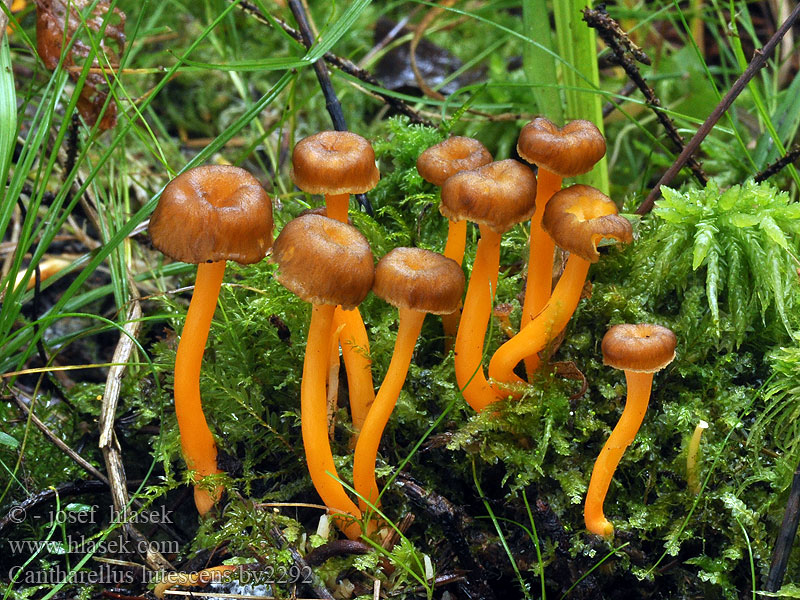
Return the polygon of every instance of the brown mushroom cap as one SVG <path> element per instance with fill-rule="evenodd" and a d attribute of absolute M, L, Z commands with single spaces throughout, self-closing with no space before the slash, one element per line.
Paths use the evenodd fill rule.
<path fill-rule="evenodd" d="M 448 178 L 462 171 L 475 169 L 492 162 L 493 158 L 489 152 L 481 142 L 473 138 L 458 136 L 454 136 L 428 148 L 419 155 L 417 162 L 417 170 L 422 178 L 435 185 L 441 187 Z"/>
<path fill-rule="evenodd" d="M 496 232 L 501 234 L 516 224 L 530 218 L 535 211 L 536 177 L 528 167 L 512 158 L 487 164 L 474 170 L 463 171 L 447 179 L 442 187 L 440 209 L 441 214 L 453 221 L 468 220 L 488 227 Z"/>
<path fill-rule="evenodd" d="M 247 171 L 239 167 L 223 165 L 207 165 L 190 169 L 173 179 L 164 189 L 150 220 L 149 231 L 153 245 L 163 253 L 176 260 L 189 263 L 214 262 L 224 260 L 233 260 L 243 264 L 255 263 L 264 258 L 272 243 L 273 218 L 271 200 L 256 178 Z"/>
<path fill-rule="evenodd" d="M 628 220 L 618 215 L 617 207 L 613 201 L 598 190 L 590 186 L 578 184 L 561 190 L 552 196 L 546 206 L 542 221 L 543 228 L 560 247 L 590 262 L 596 262 L 600 259 L 596 244 L 602 239 L 613 239 L 623 243 L 630 243 L 632 239 L 632 227 Z"/>
<path fill-rule="evenodd" d="M 573 120 L 560 129 L 546 118 L 538 117 L 523 127 L 518 138 L 517 150 L 521 157 L 563 177 L 572 177 L 589 172 L 598 161 L 606 154 L 606 144 L 604 137 L 592 122 L 584 120 Z"/>
<path fill-rule="evenodd" d="M 674 359 L 677 340 L 675 334 L 668 328 L 652 324 L 620 324 L 610 328 L 602 340 L 602 348 L 604 364 L 618 369 L 636 372 L 656 372 L 666 367 Z"/>
<path fill-rule="evenodd" d="M 280 283 L 304 300 L 313 304 L 341 305 L 346 311 L 352 309 L 363 301 L 373 284 L 374 274 L 373 256 L 366 238 L 354 227 L 329 218 L 314 214 L 308 214 L 296 218 L 286 224 L 274 243 L 272 259 L 279 267 L 279 273 L 275 276 Z"/>
<path fill-rule="evenodd" d="M 456 310 L 461 299 L 465 283 L 463 271 L 457 262 L 438 253 L 420 248 L 397 247 L 386 254 L 376 265 L 373 293 L 394 306 L 434 314 L 449 314 Z"/>
<path fill-rule="evenodd" d="M 381 176 L 376 165 L 374 151 L 369 141 L 355 133 L 344 131 L 323 131 L 305 138 L 296 144 L 292 157 L 293 171 L 292 175 L 295 183 L 301 190 L 313 194 L 353 194 L 364 193 L 374 188 Z"/>

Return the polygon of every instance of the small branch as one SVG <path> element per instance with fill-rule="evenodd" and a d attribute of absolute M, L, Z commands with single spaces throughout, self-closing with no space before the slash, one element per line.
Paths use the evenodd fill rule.
<path fill-rule="evenodd" d="M 648 85 L 635 63 L 625 52 L 629 51 L 639 62 L 650 65 L 650 59 L 628 37 L 616 21 L 609 16 L 605 8 L 592 9 L 587 7 L 583 12 L 583 20 L 591 27 L 597 30 L 598 34 L 614 54 L 615 62 L 621 66 L 629 78 L 633 81 L 643 94 L 649 106 L 652 110 L 679 152 L 684 149 L 684 140 L 678 131 L 670 117 L 662 110 L 662 106 L 653 89 Z M 697 161 L 693 158 L 688 160 L 688 164 L 699 183 L 704 186 L 707 182 L 708 178 Z"/>
<path fill-rule="evenodd" d="M 269 531 L 276 545 L 280 549 L 287 548 L 291 554 L 294 564 L 299 570 L 300 573 L 304 573 L 309 572 L 311 568 L 306 560 L 302 557 L 297 549 L 292 545 L 287 542 L 281 531 L 278 527 L 274 527 Z M 313 591 L 317 598 L 325 600 L 334 600 L 333 596 L 318 576 L 312 572 L 312 581 L 309 585 Z"/>
<path fill-rule="evenodd" d="M 786 155 L 780 158 L 768 166 L 762 171 L 754 176 L 754 182 L 759 183 L 764 181 L 775 175 L 788 165 L 793 163 L 800 158 L 800 145 L 795 145 L 788 151 Z"/>
<path fill-rule="evenodd" d="M 794 474 L 784 515 L 776 540 L 769 572 L 765 586 L 766 592 L 777 592 L 782 585 L 790 554 L 800 521 L 800 467 L 799 465 Z"/>
<path fill-rule="evenodd" d="M 313 65 L 316 75 L 326 101 L 326 107 L 334 125 L 334 129 L 338 131 L 344 131 L 348 129 L 342 108 L 334 89 L 327 69 L 323 60 L 317 60 Z M 307 50 L 313 46 L 314 40 L 304 8 L 298 0 L 289 0 L 288 4 L 294 16 L 299 28 L 302 42 Z"/>
<path fill-rule="evenodd" d="M 686 146 L 684 150 L 651 191 L 647 198 L 636 210 L 636 214 L 645 214 L 651 210 L 660 193 L 661 186 L 668 185 L 697 149 L 721 117 L 728 109 L 754 76 L 766 63 L 781 40 L 791 28 L 800 15 L 800 2 L 763 48 L 755 50 L 753 57 L 745 70 L 734 83 L 729 91 L 709 116 Z"/>
<path fill-rule="evenodd" d="M 330 52 L 326 52 L 322 57 L 325 61 L 345 73 L 361 81 L 377 88 L 383 87 L 379 81 L 368 71 L 359 67 L 348 59 L 340 57 Z M 406 115 L 413 123 L 433 126 L 432 122 L 426 119 L 402 100 L 379 91 L 373 91 L 374 94 L 398 113 Z M 295 29 L 280 19 L 275 17 L 268 19 L 252 4 L 245 0 L 236 5 L 240 9 L 249 14 L 261 23 L 272 26 L 273 22 L 279 26 L 294 39 L 302 43 L 302 35 Z"/>

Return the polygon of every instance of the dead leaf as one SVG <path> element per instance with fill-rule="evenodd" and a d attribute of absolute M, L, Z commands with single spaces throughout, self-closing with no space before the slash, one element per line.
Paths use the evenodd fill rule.
<path fill-rule="evenodd" d="M 35 0 L 37 9 L 37 50 L 45 66 L 52 71 L 56 68 L 62 55 L 63 45 L 69 46 L 69 52 L 64 56 L 63 63 L 73 81 L 78 81 L 85 62 L 91 54 L 91 46 L 85 41 L 76 36 L 83 25 L 81 13 L 85 14 L 86 26 L 92 33 L 102 33 L 99 43 L 100 50 L 114 68 L 119 64 L 118 56 L 123 52 L 125 43 L 124 29 L 126 17 L 124 13 L 115 7 L 109 15 L 109 0 L 100 0 L 88 14 L 83 12 L 92 4 L 92 0 Z M 91 66 L 93 70 L 89 73 L 81 90 L 77 105 L 79 112 L 89 125 L 94 125 L 100 116 L 109 93 L 106 76 L 114 77 L 113 72 L 104 72 L 96 57 Z M 101 118 L 99 126 L 101 130 L 108 130 L 116 124 L 117 107 L 112 98 Z"/>

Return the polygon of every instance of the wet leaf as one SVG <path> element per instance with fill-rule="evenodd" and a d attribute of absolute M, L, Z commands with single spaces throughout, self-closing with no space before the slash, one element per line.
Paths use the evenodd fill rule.
<path fill-rule="evenodd" d="M 102 131 L 113 127 L 116 122 L 116 104 L 112 99 L 103 113 L 109 92 L 106 77 L 114 78 L 113 72 L 104 74 L 93 69 L 100 69 L 101 65 L 90 43 L 81 36 L 100 34 L 96 41 L 99 50 L 104 56 L 103 65 L 118 66 L 118 56 L 124 51 L 125 37 L 124 32 L 125 14 L 118 9 L 110 9 L 108 0 L 100 0 L 89 10 L 93 3 L 89 0 L 72 0 L 66 3 L 62 0 L 36 0 L 37 16 L 37 50 L 45 66 L 51 70 L 56 69 L 63 57 L 63 66 L 74 81 L 79 82 L 82 68 L 89 59 L 93 70 L 88 74 L 80 91 L 77 107 L 82 116 L 91 127 L 100 119 L 99 127 Z"/>

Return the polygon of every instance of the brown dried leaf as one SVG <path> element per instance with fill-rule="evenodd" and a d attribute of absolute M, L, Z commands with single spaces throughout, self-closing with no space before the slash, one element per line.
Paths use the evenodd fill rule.
<path fill-rule="evenodd" d="M 67 45 L 74 40 L 63 60 L 63 64 L 74 81 L 79 81 L 81 69 L 91 53 L 91 46 L 76 36 L 83 24 L 81 14 L 85 14 L 86 26 L 91 32 L 103 34 L 98 44 L 112 66 L 118 66 L 118 57 L 123 52 L 125 43 L 124 29 L 126 17 L 124 13 L 115 7 L 109 16 L 109 0 L 100 0 L 88 14 L 84 13 L 92 4 L 92 0 L 35 0 L 37 9 L 37 50 L 46 67 L 52 71 L 57 67 L 63 50 L 62 44 Z M 82 117 L 92 126 L 97 122 L 109 93 L 106 78 L 96 57 L 91 64 L 93 71 L 89 73 L 81 90 L 77 106 Z M 116 105 L 112 99 L 103 115 L 99 126 L 102 131 L 116 125 Z M 113 73 L 106 73 L 113 78 Z"/>

